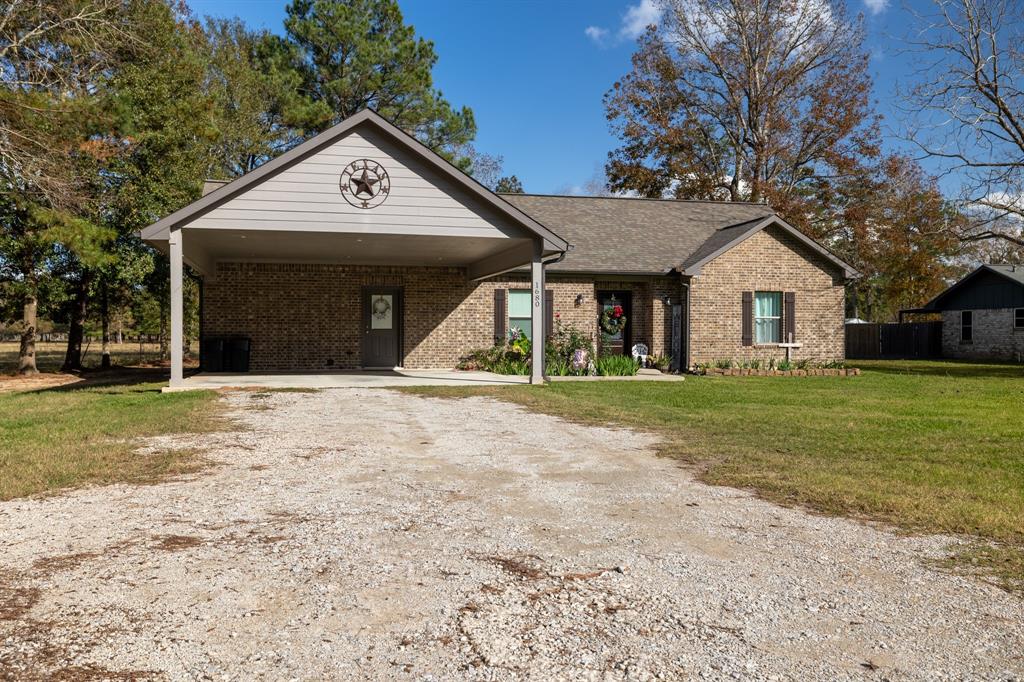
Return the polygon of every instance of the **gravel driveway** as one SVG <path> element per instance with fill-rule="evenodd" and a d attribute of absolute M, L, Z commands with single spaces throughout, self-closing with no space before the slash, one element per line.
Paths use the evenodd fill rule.
<path fill-rule="evenodd" d="M 485 399 L 446 401 L 377 390 L 349 389 L 312 393 L 228 394 L 239 432 L 152 441 L 149 448 L 211 446 L 207 454 L 222 464 L 189 478 L 157 485 L 92 488 L 54 497 L 0 502 L 0 677 L 227 679 L 515 679 L 726 678 L 749 679 L 1021 679 L 1024 668 L 1024 602 L 980 582 L 927 569 L 927 559 L 942 556 L 949 538 L 905 538 L 858 523 L 781 508 L 738 491 L 702 485 L 674 462 L 652 456 L 650 437 L 624 431 L 577 426 Z"/>

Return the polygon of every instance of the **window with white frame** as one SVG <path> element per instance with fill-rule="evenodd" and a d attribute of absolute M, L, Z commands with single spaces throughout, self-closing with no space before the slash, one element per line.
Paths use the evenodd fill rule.
<path fill-rule="evenodd" d="M 973 343 L 973 311 L 967 310 L 961 312 L 961 323 L 960 327 L 961 333 L 960 335 L 961 343 Z"/>
<path fill-rule="evenodd" d="M 530 290 L 508 290 L 508 328 L 510 331 L 514 328 L 519 328 L 527 338 L 531 338 L 532 332 L 531 316 L 532 304 L 531 294 Z"/>
<path fill-rule="evenodd" d="M 782 343 L 782 292 L 755 292 L 754 308 L 755 344 L 765 344 Z"/>
<path fill-rule="evenodd" d="M 1014 329 L 1019 330 L 1024 329 L 1024 308 L 1019 308 L 1014 310 Z"/>

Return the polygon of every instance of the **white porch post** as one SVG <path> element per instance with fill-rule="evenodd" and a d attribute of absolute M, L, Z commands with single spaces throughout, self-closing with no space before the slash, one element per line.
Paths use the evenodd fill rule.
<path fill-rule="evenodd" d="M 531 320 L 532 348 L 532 364 L 530 380 L 530 384 L 544 384 L 544 362 L 546 333 L 545 326 L 545 266 L 542 259 L 543 251 L 543 240 L 539 239 L 534 242 L 533 255 L 531 266 L 531 287 L 532 297 Z"/>
<path fill-rule="evenodd" d="M 172 229 L 169 234 L 170 270 L 170 345 L 171 370 L 170 386 L 174 387 L 183 385 L 183 328 L 184 324 L 183 305 L 183 256 L 182 233 L 180 229 Z"/>

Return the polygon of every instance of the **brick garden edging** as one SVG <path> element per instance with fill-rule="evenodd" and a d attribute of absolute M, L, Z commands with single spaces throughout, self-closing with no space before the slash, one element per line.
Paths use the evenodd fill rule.
<path fill-rule="evenodd" d="M 700 370 L 696 373 L 704 375 L 737 376 L 859 376 L 862 371 L 858 368 L 850 368 L 840 369 L 836 368 L 824 369 L 767 370 L 763 369 L 743 369 L 735 368 L 731 369 L 710 368 Z"/>

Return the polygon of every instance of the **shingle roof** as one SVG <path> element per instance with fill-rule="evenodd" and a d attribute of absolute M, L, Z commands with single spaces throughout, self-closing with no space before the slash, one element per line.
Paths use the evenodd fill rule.
<path fill-rule="evenodd" d="M 701 262 L 727 247 L 737 239 L 744 235 L 747 231 L 759 226 L 765 217 L 760 217 L 745 222 L 717 229 L 697 250 L 682 261 L 680 268 L 684 269 Z"/>
<path fill-rule="evenodd" d="M 985 267 L 1018 283 L 1024 285 L 1024 265 L 987 265 Z"/>
<path fill-rule="evenodd" d="M 661 273 L 710 255 L 764 218 L 775 215 L 770 207 L 760 204 L 732 202 L 690 201 L 518 194 L 502 194 L 503 198 L 573 245 L 563 261 L 549 267 L 550 271 L 571 272 Z"/>

